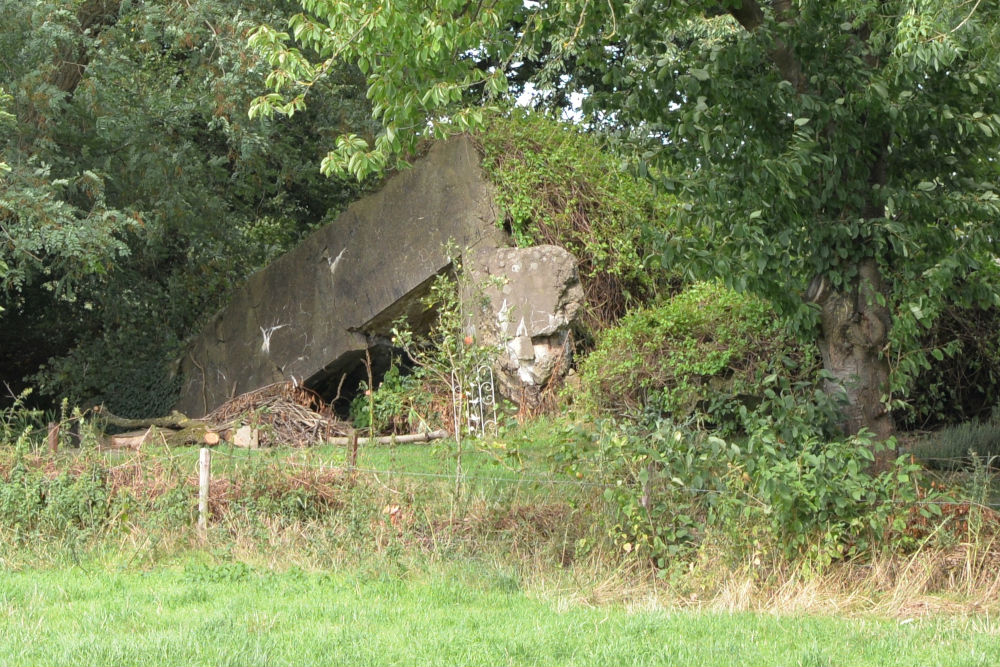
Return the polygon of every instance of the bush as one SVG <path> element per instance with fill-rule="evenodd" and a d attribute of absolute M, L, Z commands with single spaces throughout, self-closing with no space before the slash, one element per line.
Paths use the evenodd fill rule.
<path fill-rule="evenodd" d="M 434 413 L 432 389 L 425 386 L 423 370 L 418 367 L 408 374 L 403 372 L 399 360 L 394 360 L 373 392 L 364 381 L 359 386 L 360 393 L 350 403 L 350 419 L 356 428 L 384 434 L 401 434 L 431 430 L 430 419 L 435 427 L 440 427 L 442 420 Z"/>
<path fill-rule="evenodd" d="M 773 420 L 763 418 L 750 436 L 732 466 L 743 473 L 732 478 L 746 495 L 746 501 L 735 501 L 742 517 L 763 528 L 771 547 L 789 557 L 800 556 L 821 566 L 840 559 L 871 555 L 876 548 L 891 550 L 910 546 L 902 533 L 910 506 L 918 499 L 916 475 L 920 469 L 901 455 L 889 470 L 878 475 L 869 474 L 876 453 L 894 444 L 873 441 L 871 434 L 863 432 L 854 436 L 826 439 L 817 429 L 799 442 L 785 440 L 779 435 Z M 940 513 L 940 506 L 928 505 L 922 510 L 927 514 Z M 728 535 L 740 539 L 740 531 Z"/>
<path fill-rule="evenodd" d="M 876 549 L 910 548 L 904 531 L 911 507 L 918 498 L 917 467 L 900 456 L 890 470 L 875 476 L 868 473 L 873 457 L 873 443 L 867 434 L 830 439 L 804 421 L 796 426 L 802 437 L 794 441 L 784 439 L 774 417 L 758 415 L 745 442 L 726 440 L 669 419 L 660 419 L 650 425 L 613 424 L 598 435 L 596 448 L 578 456 L 576 464 L 583 475 L 601 475 L 608 488 L 605 495 L 617 514 L 611 533 L 623 552 L 640 554 L 662 568 L 694 559 L 699 550 L 715 545 L 734 563 L 768 555 L 821 568 L 837 560 L 872 555 Z M 929 503 L 918 510 L 928 515 L 940 513 L 940 507 Z"/>
<path fill-rule="evenodd" d="M 37 533 L 51 534 L 102 528 L 105 524 L 112 504 L 105 471 L 96 465 L 72 472 L 66 471 L 54 477 L 46 475 L 44 470 L 27 465 L 23 459 L 17 458 L 0 477 L 0 526 L 10 528 L 22 536 Z"/>
<path fill-rule="evenodd" d="M 914 377 L 906 392 L 906 411 L 897 411 L 896 422 L 906 428 L 925 428 L 964 422 L 977 418 L 988 417 L 1000 390 L 1000 307 L 978 308 L 961 308 L 950 306 L 945 308 L 919 339 L 919 349 L 923 352 L 901 360 L 900 364 L 911 363 L 916 367 L 907 370 Z"/>
<path fill-rule="evenodd" d="M 952 469 L 969 467 L 977 457 L 986 461 L 988 465 L 1000 465 L 1000 409 L 996 409 L 991 419 L 984 421 L 972 421 L 945 427 L 934 433 L 919 440 L 911 449 L 911 453 L 930 467 L 942 469 Z"/>
<path fill-rule="evenodd" d="M 710 411 L 717 425 L 731 425 L 741 402 L 759 402 L 766 380 L 775 381 L 779 376 L 796 380 L 811 373 L 817 364 L 815 352 L 790 340 L 772 310 L 760 299 L 740 294 L 713 283 L 697 283 L 661 305 L 632 312 L 602 334 L 596 348 L 580 365 L 586 406 L 617 415 L 634 415 L 648 409 L 680 420 L 697 411 Z"/>

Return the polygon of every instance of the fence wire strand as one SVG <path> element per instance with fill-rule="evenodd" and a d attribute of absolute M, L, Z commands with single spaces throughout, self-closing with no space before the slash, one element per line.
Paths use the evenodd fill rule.
<path fill-rule="evenodd" d="M 336 470 L 351 474 L 391 477 L 452 480 L 456 477 L 455 472 L 436 472 L 354 466 L 328 461 L 313 462 L 290 459 L 277 460 L 260 458 L 250 451 L 214 448 L 212 454 L 243 462 L 287 466 L 323 471 Z M 582 479 L 572 479 L 522 473 L 508 476 L 463 473 L 460 478 L 470 481 L 520 485 L 554 485 L 584 488 L 616 488 L 618 484 Z M 981 503 L 970 500 L 923 499 L 914 501 L 899 500 L 894 502 L 899 505 L 926 506 L 959 506 L 966 505 L 992 509 L 1000 509 L 1000 501 Z M 136 460 L 118 464 L 115 468 L 127 467 L 142 462 L 170 461 L 176 465 L 178 457 L 170 453 L 144 456 L 136 452 Z M 725 494 L 725 490 L 673 485 L 670 489 L 696 495 Z M 953 459 L 939 459 L 957 462 L 968 462 L 965 458 Z M 197 461 L 192 461 L 192 467 L 197 470 Z"/>
<path fill-rule="evenodd" d="M 328 461 L 311 462 L 287 458 L 280 460 L 263 458 L 251 451 L 220 447 L 212 447 L 213 456 L 222 456 L 233 460 L 266 465 L 270 464 L 318 470 L 339 470 L 349 473 L 377 476 L 423 479 L 455 479 L 455 472 L 435 472 L 356 466 Z M 520 485 L 548 485 L 584 488 L 616 488 L 618 484 L 582 479 L 573 479 L 523 473 L 504 476 L 463 473 L 460 478 L 470 481 Z M 162 450 L 166 453 L 152 453 L 147 450 L 129 450 L 133 455 L 131 459 L 106 467 L 109 472 L 139 465 L 168 464 L 176 470 L 189 467 L 193 475 L 197 473 L 198 461 L 186 462 L 184 456 L 174 453 L 174 449 L 163 445 Z M 992 509 L 1000 509 L 1000 501 L 980 503 L 970 500 L 921 499 L 916 501 L 894 501 L 900 505 L 927 506 L 957 506 L 966 505 Z M 724 490 L 672 485 L 671 490 L 688 492 L 693 495 L 724 494 Z M 959 457 L 949 458 L 940 457 L 921 459 L 925 461 L 944 462 L 960 465 L 970 463 L 970 457 Z M 35 429 L 43 434 L 46 429 Z M 106 453 L 123 450 L 105 450 Z M 991 473 L 992 478 L 998 473 Z"/>

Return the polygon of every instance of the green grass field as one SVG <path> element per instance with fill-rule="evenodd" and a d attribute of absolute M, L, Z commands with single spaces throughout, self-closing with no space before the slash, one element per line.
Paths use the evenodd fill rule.
<path fill-rule="evenodd" d="M 423 664 L 444 665 L 824 665 L 847 664 L 914 665 L 1000 665 L 1000 621 L 986 617 L 938 617 L 892 620 L 863 617 L 789 616 L 654 609 L 637 599 L 634 605 L 588 606 L 565 602 L 557 593 L 541 599 L 522 592 L 517 578 L 479 566 L 411 577 L 326 573 L 258 571 L 238 563 L 210 566 L 197 564 L 146 571 L 33 570 L 0 574 L 0 665 L 193 664 L 244 665 L 399 665 Z"/>
<path fill-rule="evenodd" d="M 344 472 L 344 447 L 247 451 L 224 446 L 215 449 L 210 524 L 204 535 L 195 530 L 198 448 L 147 448 L 140 452 L 63 450 L 53 457 L 40 449 L 26 459 L 25 477 L 10 477 L 0 488 L 0 505 L 9 509 L 0 528 L 0 665 L 216 664 L 221 665 L 367 664 L 690 665 L 1000 665 L 1000 620 L 996 618 L 995 571 L 982 562 L 991 583 L 970 585 L 953 601 L 920 576 L 923 560 L 907 575 L 892 561 L 831 568 L 828 580 L 774 570 L 771 574 L 710 560 L 657 574 L 639 557 L 626 558 L 609 536 L 601 485 L 561 472 L 550 445 L 529 434 L 502 446 L 470 444 L 463 454 L 461 493 L 456 491 L 455 443 L 362 447 L 354 473 Z M 926 572 L 943 572 L 929 553 Z"/>

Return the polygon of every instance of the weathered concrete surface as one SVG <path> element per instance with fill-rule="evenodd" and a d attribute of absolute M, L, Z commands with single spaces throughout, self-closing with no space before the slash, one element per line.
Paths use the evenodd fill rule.
<path fill-rule="evenodd" d="M 235 292 L 229 305 L 212 319 L 196 339 L 182 361 L 183 385 L 177 409 L 191 416 L 201 416 L 233 396 L 276 381 L 294 380 L 329 394 L 344 373 L 356 370 L 370 339 L 388 334 L 392 320 L 407 312 L 415 321 L 424 315 L 418 301 L 436 275 L 449 267 L 445 246 L 450 242 L 461 248 L 498 247 L 506 242 L 496 227 L 492 191 L 482 173 L 474 145 L 465 137 L 455 137 L 436 146 L 410 169 L 390 178 L 380 191 L 353 204 L 336 221 L 314 233 L 295 248 L 252 277 Z"/>
<path fill-rule="evenodd" d="M 557 246 L 543 245 L 526 248 L 480 248 L 470 253 L 465 264 L 468 274 L 462 295 L 465 303 L 478 303 L 469 322 L 470 333 L 484 343 L 498 346 L 501 350 L 499 365 L 500 388 L 507 397 L 528 408 L 538 408 L 546 388 L 569 369 L 570 327 L 584 303 L 584 295 L 577 271 L 577 260 L 572 254 Z"/>

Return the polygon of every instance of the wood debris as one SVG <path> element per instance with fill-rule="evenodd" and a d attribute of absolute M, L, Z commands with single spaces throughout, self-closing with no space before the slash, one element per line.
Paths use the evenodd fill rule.
<path fill-rule="evenodd" d="M 330 407 L 316 393 L 290 382 L 282 382 L 273 384 L 236 396 L 200 419 L 192 419 L 176 411 L 166 417 L 151 419 L 127 419 L 118 417 L 99 407 L 95 411 L 107 424 L 127 428 L 140 428 L 144 430 L 108 436 L 105 443 L 108 448 L 127 448 L 136 449 L 147 443 L 161 442 L 169 446 L 192 444 L 214 445 L 223 440 L 251 448 L 280 445 L 298 447 L 324 443 L 336 437 L 344 437 L 351 433 L 352 425 L 337 418 Z"/>
<path fill-rule="evenodd" d="M 365 438 L 357 438 L 352 425 L 336 417 L 330 405 L 315 393 L 291 382 L 273 384 L 236 396 L 200 419 L 190 418 L 176 411 L 165 417 L 146 419 L 127 419 L 116 416 L 98 405 L 94 412 L 108 424 L 119 427 L 142 429 L 105 437 L 102 446 L 111 449 L 138 449 L 147 444 L 174 446 L 198 444 L 212 446 L 224 441 L 239 447 L 250 449 L 277 446 L 305 447 L 320 444 L 348 445 L 367 444 L 398 444 L 430 441 L 447 437 L 449 432 L 443 430 L 421 433 Z"/>

